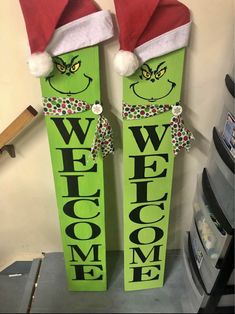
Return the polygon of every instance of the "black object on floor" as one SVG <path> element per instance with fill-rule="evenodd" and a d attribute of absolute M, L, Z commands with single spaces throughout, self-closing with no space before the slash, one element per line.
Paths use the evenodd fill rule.
<path fill-rule="evenodd" d="M 5 269 L 0 273 L 0 313 L 28 313 L 31 305 L 32 296 L 37 278 L 38 273 L 41 261 L 40 259 L 36 259 L 28 262 L 19 261 L 14 263 Z"/>

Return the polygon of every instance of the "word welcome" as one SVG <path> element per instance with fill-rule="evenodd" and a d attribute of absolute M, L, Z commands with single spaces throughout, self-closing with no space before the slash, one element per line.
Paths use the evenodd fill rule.
<path fill-rule="evenodd" d="M 104 238 L 103 212 L 102 203 L 103 194 L 102 187 L 102 179 L 99 181 L 99 176 L 103 177 L 103 173 L 100 173 L 97 165 L 90 156 L 90 149 L 91 145 L 90 140 L 94 135 L 91 127 L 96 123 L 94 118 L 85 118 L 85 119 L 74 117 L 50 117 L 53 124 L 63 141 L 62 147 L 56 147 L 61 167 L 56 170 L 57 174 L 57 185 L 61 187 L 57 191 L 57 198 L 59 197 L 63 204 L 60 215 L 62 218 L 62 235 L 66 244 L 65 253 L 65 261 L 67 269 L 72 270 L 72 281 L 100 281 L 104 280 L 105 263 L 104 258 L 105 247 Z M 74 139 L 76 139 L 76 145 L 74 145 Z"/>
<path fill-rule="evenodd" d="M 165 213 L 167 205 L 169 202 L 169 187 L 167 186 L 162 189 L 163 180 L 168 175 L 169 151 L 159 153 L 159 149 L 165 140 L 169 124 L 161 124 L 163 125 L 128 126 L 129 137 L 130 141 L 134 141 L 137 149 L 134 154 L 128 154 L 128 165 L 131 165 L 132 175 L 128 179 L 129 190 L 132 191 L 131 197 L 126 209 L 129 221 L 128 248 L 129 252 L 126 253 L 128 257 L 126 266 L 129 273 L 127 285 L 132 285 L 143 282 L 158 281 L 162 272 L 162 263 L 166 262 L 161 257 L 165 250 L 166 250 L 164 237 L 166 237 L 166 227 L 168 224 L 168 217 Z M 159 193 L 159 185 L 161 189 Z"/>

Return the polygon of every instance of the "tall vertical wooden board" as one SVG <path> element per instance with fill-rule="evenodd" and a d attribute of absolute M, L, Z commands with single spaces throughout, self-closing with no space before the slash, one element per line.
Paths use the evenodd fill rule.
<path fill-rule="evenodd" d="M 103 174 L 103 160 L 100 152 L 95 162 L 91 156 L 90 151 L 93 143 L 97 125 L 98 117 L 88 106 L 82 113 L 79 103 L 92 105 L 100 101 L 99 51 L 97 46 L 78 50 L 53 58 L 54 70 L 47 79 L 41 79 L 41 86 L 44 105 L 46 123 L 48 134 L 57 201 L 64 252 L 64 258 L 69 290 L 76 291 L 101 291 L 106 290 L 106 261 L 105 228 L 104 185 Z"/>
<path fill-rule="evenodd" d="M 153 104 L 157 106 L 169 104 L 173 105 L 180 101 L 183 72 L 185 49 L 181 49 L 146 62 L 134 74 L 123 81 L 123 102 L 131 106 L 130 110 L 124 107 L 123 136 L 124 182 L 124 246 L 125 290 L 135 290 L 162 287 L 164 283 L 164 275 L 171 195 L 174 159 L 170 126 L 172 115 L 171 110 L 148 118 L 151 107 L 144 111 L 136 111 L 136 104 L 145 107 Z M 143 118 L 142 114 L 148 117 Z M 126 120 L 125 115 L 130 119 Z"/>

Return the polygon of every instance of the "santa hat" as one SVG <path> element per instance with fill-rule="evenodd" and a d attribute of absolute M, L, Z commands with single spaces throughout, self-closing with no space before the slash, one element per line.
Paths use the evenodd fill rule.
<path fill-rule="evenodd" d="M 56 56 L 67 52 L 97 44 L 113 36 L 113 28 L 111 16 L 108 11 L 100 11 L 92 0 L 20 0 L 20 3 L 25 21 L 31 53 L 28 64 L 32 74 L 37 77 L 48 76 L 53 69 L 53 64 L 51 56 Z"/>
<path fill-rule="evenodd" d="M 134 73 L 139 66 L 149 59 L 160 56 L 181 48 L 187 47 L 190 29 L 190 13 L 188 8 L 177 0 L 114 0 L 119 28 L 120 51 L 116 55 L 114 61 L 114 65 L 117 72 L 121 75 L 128 76 Z"/>

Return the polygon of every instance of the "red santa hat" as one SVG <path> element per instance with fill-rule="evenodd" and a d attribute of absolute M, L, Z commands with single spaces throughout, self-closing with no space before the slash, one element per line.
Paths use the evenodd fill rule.
<path fill-rule="evenodd" d="M 53 64 L 51 56 L 56 56 L 67 52 L 97 44 L 113 36 L 113 27 L 111 15 L 108 11 L 100 11 L 92 0 L 19 0 L 25 21 L 31 53 L 28 63 L 31 72 L 35 77 L 48 76 L 53 69 Z"/>
<path fill-rule="evenodd" d="M 176 0 L 114 0 L 119 28 L 119 33 L 120 51 L 115 55 L 114 64 L 116 70 L 120 75 L 127 76 L 133 74 L 139 66 L 149 59 L 160 56 L 181 48 L 187 46 L 189 35 L 191 22 L 189 9 L 183 4 Z"/>

